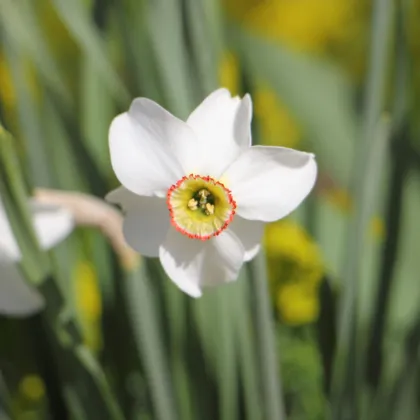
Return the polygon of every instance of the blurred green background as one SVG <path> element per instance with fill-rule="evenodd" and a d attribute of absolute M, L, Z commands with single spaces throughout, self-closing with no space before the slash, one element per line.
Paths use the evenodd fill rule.
<path fill-rule="evenodd" d="M 265 255 L 242 271 L 239 281 L 207 292 L 203 298 L 196 301 L 184 296 L 163 274 L 157 261 L 142 259 L 131 264 L 121 263 L 104 237 L 94 229 L 78 227 L 69 238 L 48 254 L 47 275 L 34 281 L 48 304 L 42 313 L 22 320 L 0 315 L 0 420 L 89 419 L 229 420 L 414 419 L 420 418 L 420 222 L 420 76 L 420 0 L 0 0 L 0 123 L 15 139 L 8 143 L 19 160 L 3 182 L 12 185 L 17 172 L 29 194 L 36 187 L 85 192 L 100 197 L 118 185 L 110 165 L 107 137 L 111 118 L 127 109 L 133 97 L 148 96 L 184 120 L 209 92 L 223 85 L 236 95 L 251 94 L 254 106 L 253 143 L 290 147 L 315 153 L 319 166 L 318 182 L 310 197 L 291 216 L 266 227 Z"/>

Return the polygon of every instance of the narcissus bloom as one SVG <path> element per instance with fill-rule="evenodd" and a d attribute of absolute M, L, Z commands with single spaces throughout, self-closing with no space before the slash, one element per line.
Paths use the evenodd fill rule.
<path fill-rule="evenodd" d="M 21 254 L 17 243 L 15 239 L 0 199 L 0 314 L 4 314 L 16 316 L 22 316 L 29 315 L 41 309 L 43 305 L 42 297 L 23 279 L 16 264 L 21 258 Z M 37 235 L 40 245 L 44 249 L 50 249 L 66 237 L 71 231 L 73 227 L 73 219 L 70 213 L 66 210 L 53 206 L 41 205 L 33 202 L 31 206 L 35 231 Z"/>
<path fill-rule="evenodd" d="M 109 136 L 112 167 L 122 186 L 109 194 L 107 199 L 122 206 L 126 214 L 123 228 L 126 241 L 142 255 L 154 257 L 159 256 L 166 273 L 178 287 L 191 296 L 200 297 L 203 288 L 235 280 L 243 263 L 252 259 L 258 252 L 265 223 L 280 219 L 295 209 L 309 193 L 315 182 L 317 169 L 314 155 L 280 147 L 251 146 L 251 129 L 252 105 L 250 96 L 232 98 L 227 89 L 219 89 L 208 96 L 189 117 L 186 122 L 179 120 L 150 99 L 140 98 L 134 100 L 129 111 L 116 117 L 111 124 Z"/>

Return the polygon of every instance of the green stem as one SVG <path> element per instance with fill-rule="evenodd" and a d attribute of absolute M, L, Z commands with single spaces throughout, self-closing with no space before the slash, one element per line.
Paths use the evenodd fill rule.
<path fill-rule="evenodd" d="M 256 331 L 258 351 L 260 360 L 262 389 L 263 389 L 264 406 L 266 411 L 264 418 L 268 420 L 278 420 L 285 419 L 285 417 L 280 380 L 279 364 L 276 356 L 275 333 L 268 289 L 268 283 L 265 257 L 263 251 L 249 264 L 251 284 L 254 298 Z"/>
<path fill-rule="evenodd" d="M 8 389 L 7 388 L 6 384 L 1 371 L 0 372 L 0 420 L 11 420 L 12 415 L 11 410 L 11 397 Z"/>
<path fill-rule="evenodd" d="M 381 268 L 379 274 L 377 293 L 373 308 L 372 322 L 370 331 L 366 365 L 367 377 L 371 386 L 377 388 L 381 379 L 382 371 L 383 352 L 382 347 L 395 269 L 398 258 L 399 244 L 401 240 L 401 232 L 400 228 L 403 211 L 403 195 L 405 182 L 414 154 L 410 149 L 410 129 L 408 124 L 407 105 L 407 86 L 409 65 L 408 60 L 407 42 L 405 34 L 405 14 L 402 2 L 398 2 L 396 17 L 397 24 L 396 37 L 396 57 L 395 90 L 393 114 L 394 128 L 393 132 L 392 145 L 395 146 L 392 154 L 390 183 L 387 201 L 386 228 L 387 235 L 382 249 Z"/>
<path fill-rule="evenodd" d="M 255 352 L 256 343 L 255 336 L 251 328 L 252 325 L 250 317 L 249 305 L 248 307 L 249 297 L 248 277 L 243 269 L 238 281 L 240 284 L 240 295 L 238 296 L 235 331 L 239 356 L 240 373 L 241 381 L 243 385 L 245 404 L 245 410 L 248 420 L 258 420 L 262 419 L 261 397 L 259 388 L 258 377 L 257 360 Z"/>
<path fill-rule="evenodd" d="M 360 377 L 360 365 L 357 352 L 357 304 L 358 286 L 366 229 L 371 216 L 381 177 L 381 170 L 384 166 L 385 154 L 389 128 L 389 121 L 383 121 L 378 125 L 383 102 L 383 94 L 385 81 L 391 12 L 391 0 L 375 0 L 373 13 L 372 36 L 372 47 L 366 93 L 365 111 L 362 138 L 357 147 L 353 170 L 355 215 L 350 227 L 347 258 L 343 273 L 343 291 L 338 324 L 338 340 L 334 368 L 332 404 L 333 419 L 345 419 L 358 418 L 358 392 Z"/>
<path fill-rule="evenodd" d="M 133 331 L 134 337 L 141 357 L 144 362 L 144 367 L 149 380 L 152 400 L 154 404 L 156 419 L 163 420 L 172 420 L 177 418 L 169 379 L 167 375 L 168 369 L 168 364 L 163 351 L 163 343 L 159 334 L 160 328 L 154 303 L 154 297 L 150 285 L 149 279 L 145 274 L 144 266 L 132 272 L 128 272 L 124 281 L 125 296 Z"/>

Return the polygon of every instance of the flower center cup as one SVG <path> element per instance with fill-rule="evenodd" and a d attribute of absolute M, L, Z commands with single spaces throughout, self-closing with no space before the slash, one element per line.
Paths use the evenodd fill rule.
<path fill-rule="evenodd" d="M 235 214 L 236 204 L 229 190 L 221 183 L 208 176 L 191 175 L 182 178 L 175 184 L 170 187 L 167 193 L 167 203 L 170 213 L 171 223 L 178 231 L 187 236 L 194 239 L 207 240 L 221 233 L 230 224 Z"/>

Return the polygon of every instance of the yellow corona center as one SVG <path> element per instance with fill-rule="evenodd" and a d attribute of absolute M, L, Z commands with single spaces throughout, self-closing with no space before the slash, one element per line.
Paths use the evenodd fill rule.
<path fill-rule="evenodd" d="M 232 197 L 231 193 L 222 183 L 207 176 L 200 176 L 192 174 L 181 179 L 168 190 L 167 197 L 167 204 L 170 212 L 172 224 L 178 231 L 187 236 L 194 239 L 206 240 L 221 233 L 230 223 L 233 219 L 235 212 L 236 204 Z"/>

